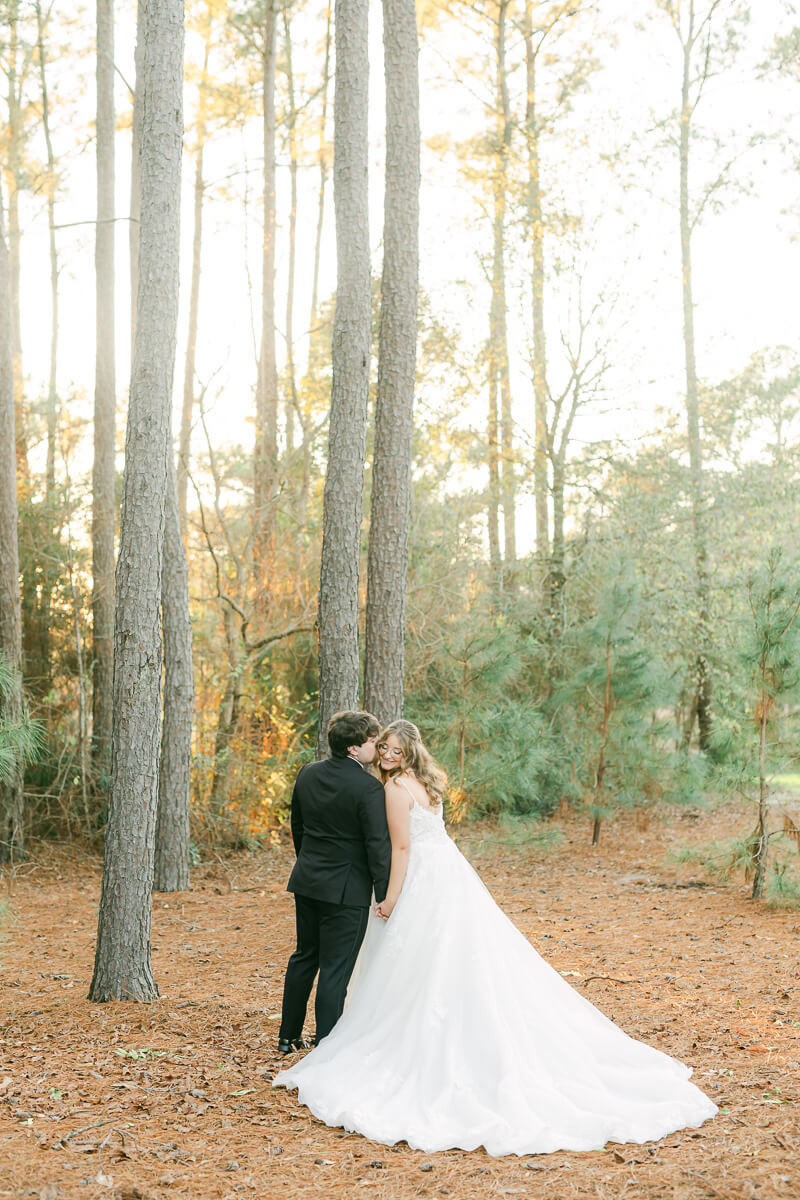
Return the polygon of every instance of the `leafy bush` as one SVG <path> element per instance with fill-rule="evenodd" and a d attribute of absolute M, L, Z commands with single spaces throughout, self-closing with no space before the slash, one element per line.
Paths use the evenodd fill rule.
<path fill-rule="evenodd" d="M 461 812 L 474 817 L 508 814 L 550 814 L 556 806 L 560 792 L 559 783 L 566 784 L 566 775 L 553 734 L 529 681 L 526 659 L 530 646 L 529 635 L 505 615 L 491 610 L 486 596 L 474 598 L 467 617 L 452 617 L 443 627 L 443 643 L 424 671 L 417 671 L 416 689 L 407 699 L 406 714 L 420 726 L 426 742 L 447 771 L 454 795 L 461 799 Z"/>
<path fill-rule="evenodd" d="M 701 796 L 705 764 L 675 746 L 671 708 L 675 687 L 661 660 L 645 640 L 642 588 L 631 568 L 621 557 L 611 557 L 598 571 L 593 599 L 583 620 L 567 631 L 559 648 L 558 665 L 559 681 L 548 704 L 567 758 L 571 765 L 577 796 L 584 803 L 593 825 L 593 843 L 598 840 L 601 823 L 617 809 L 651 805 L 663 800 L 673 803 L 697 803 Z"/>
<path fill-rule="evenodd" d="M 694 865 L 713 879 L 723 881 L 739 876 L 747 880 L 753 877 L 758 866 L 756 856 L 757 842 L 753 835 L 731 838 L 695 846 L 684 846 L 668 855 L 671 861 Z M 778 838 L 778 849 L 767 874 L 765 892 L 767 903 L 772 907 L 791 908 L 800 907 L 800 867 L 794 854 L 782 852 L 785 848 L 780 844 L 785 840 L 781 834 L 775 834 Z"/>
<path fill-rule="evenodd" d="M 796 865 L 784 859 L 774 862 L 768 876 L 766 894 L 767 903 L 772 907 L 791 908 L 800 908 L 800 871 Z"/>
<path fill-rule="evenodd" d="M 0 781 L 7 782 L 12 779 L 20 763 L 26 763 L 34 760 L 43 743 L 43 731 L 39 722 L 32 720 L 24 709 L 19 718 L 9 717 L 4 705 L 13 696 L 17 683 L 15 674 L 2 657 L 0 657 L 0 698 L 3 702 L 3 710 L 0 710 Z"/>

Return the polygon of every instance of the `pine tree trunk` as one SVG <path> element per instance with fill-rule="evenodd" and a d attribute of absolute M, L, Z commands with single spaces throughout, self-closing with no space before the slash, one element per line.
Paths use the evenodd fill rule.
<path fill-rule="evenodd" d="M 194 226 L 188 326 L 184 372 L 183 397 L 179 437 L 177 480 L 180 526 L 185 536 L 192 422 L 195 394 L 195 371 L 200 289 L 204 185 L 203 172 L 203 143 L 201 142 L 196 150 L 194 189 Z"/>
<path fill-rule="evenodd" d="M 503 553 L 504 561 L 503 572 L 505 589 L 512 592 L 515 588 L 516 540 L 516 485 L 514 464 L 513 425 L 509 363 L 507 345 L 506 314 L 504 308 L 502 312 L 501 337 L 503 348 L 503 365 L 500 383 L 500 430 L 502 471 L 501 482 L 504 540 Z"/>
<path fill-rule="evenodd" d="M 58 539 L 55 488 L 55 467 L 58 411 L 57 374 L 59 322 L 59 268 L 56 235 L 55 206 L 56 170 L 50 125 L 50 107 L 46 68 L 45 31 L 46 20 L 40 0 L 36 0 L 37 43 L 42 109 L 42 125 L 45 139 L 47 170 L 47 198 L 51 316 L 48 385 L 46 412 L 46 435 L 45 510 L 52 539 L 49 545 L 43 546 L 39 573 L 38 602 L 36 614 L 36 661 L 30 673 L 37 680 L 37 692 L 43 699 L 50 693 L 52 684 L 50 632 L 52 593 L 57 581 Z"/>
<path fill-rule="evenodd" d="M 141 216 L 141 181 L 140 174 L 143 107 L 143 92 L 142 88 L 144 47 L 140 35 L 141 25 L 138 19 L 139 10 L 146 0 L 137 0 L 137 35 L 134 60 L 135 70 L 135 81 L 133 103 L 131 177 L 130 188 L 129 256 L 130 276 L 131 352 L 133 356 L 135 337 L 139 274 L 140 230 Z"/>
<path fill-rule="evenodd" d="M 259 365 L 256 395 L 256 426 L 254 460 L 254 563 L 256 592 L 261 598 L 262 616 L 268 572 L 271 568 L 274 544 L 274 493 L 277 475 L 278 447 L 277 437 L 278 387 L 275 342 L 275 248 L 276 226 L 275 173 L 275 80 L 277 15 L 276 0 L 268 0 L 265 18 L 262 81 L 264 113 L 263 118 L 264 163 L 263 168 L 262 314 Z"/>
<path fill-rule="evenodd" d="M 289 226 L 289 255 L 285 322 L 286 344 L 286 369 L 288 389 L 285 406 L 286 450 L 288 456 L 294 448 L 294 422 L 298 406 L 294 354 L 294 307 L 296 252 L 298 155 L 297 138 L 297 112 L 295 96 L 291 36 L 288 8 L 283 8 L 284 27 L 284 53 L 288 98 L 286 118 L 289 154 L 290 190 Z"/>
<path fill-rule="evenodd" d="M 679 143 L 680 195 L 679 201 L 683 304 L 683 323 L 686 383 L 686 404 L 695 569 L 696 623 L 695 628 L 694 685 L 699 744 L 702 751 L 710 750 L 712 727 L 712 682 L 710 660 L 711 647 L 710 594 L 702 453 L 699 415 L 692 280 L 691 235 L 689 205 L 689 174 L 690 128 L 693 111 L 690 101 L 692 63 L 693 31 L 692 27 L 683 46 L 682 98 Z"/>
<path fill-rule="evenodd" d="M 309 327 L 310 335 L 309 364 L 311 365 L 315 343 L 315 328 L 318 316 L 318 293 L 322 235 L 324 222 L 325 196 L 328 173 L 328 161 L 326 137 L 330 67 L 331 21 L 331 4 L 328 3 L 327 14 L 325 51 L 322 85 L 322 108 L 320 117 L 318 158 L 319 176 L 318 202 L 311 298 Z"/>
<path fill-rule="evenodd" d="M 368 212 L 368 0 L 338 0 L 335 24 L 336 66 L 335 75 L 334 192 L 337 256 L 337 289 L 332 348 L 333 369 L 327 474 L 325 483 L 319 603 L 319 659 L 320 693 L 317 751 L 320 756 L 327 752 L 327 722 L 336 710 L 357 708 L 359 677 L 358 630 L 358 592 L 364 460 L 365 456 L 371 332 L 370 262 Z"/>
<path fill-rule="evenodd" d="M 22 186 L 23 171 L 24 131 L 22 101 L 22 91 L 25 69 L 20 60 L 19 33 L 19 0 L 12 0 L 8 7 L 7 110 L 7 136 L 4 166 L 8 190 L 8 228 L 7 249 L 9 269 L 11 344 L 15 406 L 15 445 L 20 478 L 27 481 L 29 474 L 24 413 L 24 385 L 21 332 L 20 291 L 21 257 L 21 229 L 19 211 L 19 193 Z"/>
<path fill-rule="evenodd" d="M 565 455 L 559 452 L 552 457 L 552 502 L 553 524 L 552 549 L 549 562 L 548 593 L 548 602 L 551 631 L 556 638 L 562 633 L 564 628 L 563 591 L 565 580 L 565 537 L 564 532 L 565 510 Z"/>
<path fill-rule="evenodd" d="M 492 174 L 493 208 L 493 244 L 488 353 L 488 447 L 489 501 L 488 524 L 490 569 L 497 587 L 502 592 L 504 584 L 503 550 L 511 552 L 511 567 L 515 556 L 513 469 L 511 462 L 511 420 L 506 327 L 506 303 L 504 253 L 505 215 L 510 121 L 505 58 L 505 41 L 508 0 L 499 0 L 494 40 L 496 101 L 494 158 Z M 503 549 L 500 538 L 500 506 L 503 510 Z"/>
<path fill-rule="evenodd" d="M 227 605 L 222 609 L 229 669 L 225 692 L 220 703 L 214 750 L 214 768 L 209 805 L 213 817 L 217 818 L 224 810 L 227 804 L 233 759 L 233 744 L 238 731 L 243 691 L 244 668 L 235 616 Z"/>
<path fill-rule="evenodd" d="M 604 794 L 604 779 L 606 768 L 606 755 L 608 740 L 608 734 L 613 703 L 612 686 L 611 655 L 611 641 L 608 637 L 605 649 L 605 683 L 599 753 L 595 776 L 595 805 L 599 807 L 602 802 Z M 592 840 L 591 845 L 599 845 L 602 818 L 597 810 L 593 819 Z"/>
<path fill-rule="evenodd" d="M 420 155 L 418 57 L 415 0 L 384 0 L 384 51 L 386 102 L 386 164 L 383 243 L 384 253 L 379 340 L 379 357 L 369 543 L 364 700 L 366 708 L 385 724 L 402 716 L 404 688 L 404 647 L 417 327 Z"/>
<path fill-rule="evenodd" d="M 488 539 L 490 571 L 494 584 L 499 585 L 502 577 L 502 561 L 500 543 L 500 489 L 499 436 L 500 424 L 499 417 L 497 376 L 493 354 L 494 344 L 493 336 L 495 299 L 493 293 L 490 312 L 488 398 L 487 443 L 488 491 Z"/>
<path fill-rule="evenodd" d="M 500 0 L 496 40 L 498 145 L 495 178 L 495 197 L 493 287 L 495 301 L 493 334 L 499 395 L 501 476 L 500 482 L 503 516 L 503 581 L 505 587 L 513 587 L 514 569 L 516 558 L 515 506 L 515 479 L 513 455 L 513 427 L 507 329 L 507 306 L 505 264 L 505 218 L 507 201 L 508 171 L 512 125 L 508 87 L 506 56 L 506 31 L 508 0 Z"/>
<path fill-rule="evenodd" d="M 7 30 L 7 119 L 3 166 L 8 188 L 8 242 L 11 336 L 15 409 L 15 442 L 18 476 L 27 493 L 29 489 L 30 473 L 28 457 L 26 411 L 21 332 L 21 312 L 20 293 L 22 232 L 20 217 L 19 196 L 25 185 L 25 137 L 23 103 L 23 91 L 27 69 L 25 48 L 20 46 L 19 30 L 20 4 L 15 0 L 8 5 Z M 38 599 L 40 582 L 37 562 L 28 556 L 20 564 L 21 573 L 22 668 L 24 680 L 38 691 L 41 629 L 38 610 Z"/>
<path fill-rule="evenodd" d="M 111 788 L 94 974 L 90 991 L 91 1000 L 153 999 L 157 994 L 150 958 L 154 841 L 158 793 L 161 660 L 161 575 L 166 499 L 169 475 L 171 396 L 177 321 L 180 183 L 183 128 L 182 111 L 184 19 L 182 0 L 140 0 L 138 32 L 143 51 L 142 74 L 136 84 L 142 87 L 140 281 L 128 417 L 119 556 L 116 583 L 114 693 Z"/>
<path fill-rule="evenodd" d="M 549 559 L 547 450 L 547 397 L 546 352 L 544 317 L 544 233 L 539 165 L 539 132 L 536 113 L 536 57 L 532 29 L 532 0 L 525 0 L 525 32 L 527 89 L 525 126 L 528 160 L 527 216 L 532 249 L 533 382 L 535 439 L 534 448 L 534 480 L 536 553 L 543 571 Z"/>
<path fill-rule="evenodd" d="M 59 269 L 56 236 L 55 205 L 56 168 L 50 126 L 50 108 L 46 66 L 45 35 L 45 18 L 40 0 L 36 0 L 37 32 L 37 52 L 39 67 L 42 110 L 42 125 L 45 139 L 47 172 L 47 200 L 50 271 L 51 322 L 48 385 L 46 417 L 47 441 L 46 470 L 46 495 L 48 506 L 52 507 L 55 488 L 55 472 L 57 409 L 57 374 L 59 315 L 58 303 L 59 299 L 58 282 Z"/>
<path fill-rule="evenodd" d="M 760 704 L 759 771 L 759 791 L 758 822 L 754 836 L 755 848 L 754 854 L 755 870 L 752 893 L 752 898 L 757 899 L 763 898 L 769 854 L 768 802 L 769 790 L 766 775 L 766 762 L 767 732 L 771 698 L 766 692 L 762 691 Z"/>
<path fill-rule="evenodd" d="M 204 154 L 206 138 L 208 67 L 211 45 L 211 21 L 210 16 L 205 39 L 203 68 L 199 85 L 199 98 L 197 124 L 197 144 L 195 152 L 194 199 L 194 223 L 188 327 L 184 369 L 183 396 L 180 427 L 177 472 L 178 506 L 182 535 L 186 537 L 186 521 L 192 421 L 195 395 L 196 354 L 199 312 L 204 191 Z"/>
<path fill-rule="evenodd" d="M 322 102 L 319 126 L 318 166 L 319 172 L 319 182 L 309 325 L 309 347 L 307 369 L 307 379 L 309 386 L 318 371 L 322 357 L 323 336 L 318 328 L 318 295 L 322 237 L 324 222 L 326 188 L 328 176 L 328 154 L 326 135 L 330 73 L 331 28 L 332 8 L 330 1 L 327 6 L 324 64 L 321 88 Z M 311 454 L 310 427 L 313 416 L 306 405 L 303 421 L 302 476 L 298 499 L 298 522 L 305 527 L 310 494 L 311 476 Z"/>
<path fill-rule="evenodd" d="M 189 818 L 193 683 L 192 660 L 192 636 L 189 602 L 187 565 L 179 518 L 176 474 L 173 456 L 170 452 L 161 588 L 165 672 L 158 805 L 155 839 L 154 890 L 164 892 L 186 890 L 189 886 Z"/>
<path fill-rule="evenodd" d="M 89 839 L 94 832 L 89 805 L 89 780 L 87 747 L 88 735 L 88 711 L 84 665 L 84 640 L 81 628 L 82 617 L 81 602 L 75 580 L 75 568 L 71 529 L 68 522 L 67 529 L 67 563 L 69 587 L 72 603 L 74 648 L 75 652 L 78 693 L 78 733 L 77 737 L 78 761 L 85 836 Z"/>
<path fill-rule="evenodd" d="M 14 376 L 12 340 L 12 310 L 9 263 L 2 198 L 0 193 L 0 654 L 13 674 L 13 691 L 2 702 L 2 717 L 11 724 L 15 723 L 22 715 L 21 673 L 22 659 L 19 575 Z M 22 858 L 24 851 L 23 770 L 20 762 L 10 780 L 0 780 L 0 862 Z"/>
<path fill-rule="evenodd" d="M 92 623 L 93 627 L 92 702 L 92 757 L 95 780 L 105 788 L 110 777 L 113 682 L 116 373 L 115 359 L 115 198 L 114 23 L 113 0 L 97 0 L 97 219 L 95 249 L 96 291 L 96 349 L 92 499 Z"/>

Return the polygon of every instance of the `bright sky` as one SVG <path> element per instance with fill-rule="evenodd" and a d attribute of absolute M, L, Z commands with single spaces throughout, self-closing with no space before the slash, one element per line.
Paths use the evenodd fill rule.
<path fill-rule="evenodd" d="M 602 65 L 565 125 L 563 139 L 546 141 L 544 174 L 570 207 L 585 210 L 590 231 L 584 251 L 587 296 L 601 289 L 617 294 L 607 401 L 585 416 L 575 431 L 579 440 L 642 435 L 657 426 L 659 406 L 676 407 L 681 393 L 681 302 L 677 228 L 677 162 L 666 150 L 655 162 L 653 124 L 675 107 L 679 84 L 678 42 L 665 19 L 645 21 L 649 0 L 604 0 L 596 23 L 614 36 L 594 43 Z M 708 214 L 694 240 L 699 371 L 711 382 L 742 370 L 752 352 L 766 345 L 797 344 L 795 284 L 800 274 L 796 173 L 781 141 L 797 133 L 798 85 L 786 79 L 757 80 L 756 69 L 776 31 L 791 15 L 782 0 L 763 0 L 754 8 L 746 45 L 736 69 L 710 83 L 697 119 L 730 148 L 763 131 L 765 140 L 743 157 L 735 172 L 747 191 L 726 195 L 722 212 Z M 245 138 L 236 133 L 217 138 L 207 155 L 207 176 L 212 183 L 207 202 L 198 369 L 201 384 L 215 377 L 209 395 L 214 439 L 249 442 L 255 367 L 252 327 L 258 325 L 260 262 L 260 130 L 255 124 Z M 479 258 L 490 248 L 490 233 L 451 153 L 442 157 L 426 146 L 423 157 L 421 281 L 437 313 L 460 329 L 466 349 L 477 348 L 487 333 L 489 291 Z M 483 50 L 465 27 L 458 35 L 451 21 L 445 33 L 428 33 L 421 52 L 423 140 L 470 137 L 484 121 L 490 73 L 469 79 L 456 60 Z M 58 235 L 62 259 L 60 388 L 74 412 L 90 418 L 94 365 L 93 226 L 66 228 Z M 23 306 L 25 365 L 33 391 L 45 389 L 49 318 L 46 216 L 39 200 L 24 209 Z M 532 436 L 532 400 L 527 362 L 528 326 L 525 262 L 518 228 L 509 231 L 509 310 L 515 413 L 523 440 Z M 383 144 L 381 10 L 374 0 L 371 6 L 371 236 L 376 270 L 380 261 Z M 95 198 L 93 143 L 74 155 L 74 132 L 56 127 L 56 148 L 71 152 L 57 211 L 58 223 L 93 221 Z M 318 176 L 312 167 L 301 169 L 295 328 L 299 337 L 307 328 Z M 118 225 L 118 387 L 123 398 L 128 376 L 127 222 Z M 192 229 L 191 164 L 187 158 L 183 204 L 182 310 L 177 361 L 176 402 L 181 395 Z M 558 336 L 575 278 L 566 271 L 548 297 L 548 332 L 554 383 L 558 378 Z M 282 158 L 279 169 L 278 325 L 283 329 L 288 171 Z M 328 195 L 321 289 L 324 298 L 335 286 L 332 186 Z M 132 79 L 133 13 L 120 15 L 117 62 L 123 77 Z M 129 136 L 118 135 L 118 210 L 124 219 L 128 201 Z M 309 49 L 297 46 L 295 68 L 311 81 L 321 66 Z M 298 31 L 312 48 L 322 36 L 321 6 Z M 719 156 L 698 146 L 694 179 L 701 184 Z M 249 188 L 249 220 L 240 204 L 220 198 L 219 180 L 241 195 Z M 597 162 L 599 152 L 623 151 L 618 175 Z M 483 396 L 479 391 L 465 420 L 483 428 Z M 77 108 L 89 122 L 94 101 L 91 82 Z M 118 112 L 127 114 L 129 99 L 121 79 L 117 91 Z M 197 59 L 199 43 L 190 36 L 186 52 Z M 94 66 L 88 56 L 82 65 L 89 80 Z M 187 110 L 195 104 L 189 88 Z"/>

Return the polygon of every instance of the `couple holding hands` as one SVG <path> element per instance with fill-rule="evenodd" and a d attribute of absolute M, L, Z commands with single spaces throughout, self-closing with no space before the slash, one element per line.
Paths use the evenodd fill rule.
<path fill-rule="evenodd" d="M 328 726 L 330 757 L 301 768 L 292 795 L 291 826 L 297 860 L 287 885 L 296 900 L 297 946 L 287 965 L 278 1049 L 285 1055 L 306 1047 L 302 1030 L 313 982 L 317 978 L 315 1048 L 273 1079 L 274 1085 L 297 1089 L 300 1100 L 322 1121 L 390 1145 L 401 1141 L 426 1152 L 484 1147 L 492 1156 L 601 1148 L 607 1141 L 643 1143 L 704 1122 L 718 1110 L 690 1080 L 690 1068 L 625 1034 L 550 968 L 501 910 L 446 832 L 442 812 L 447 777 L 425 748 L 416 725 L 401 719 L 382 729 L 368 712 L 335 713 Z"/>

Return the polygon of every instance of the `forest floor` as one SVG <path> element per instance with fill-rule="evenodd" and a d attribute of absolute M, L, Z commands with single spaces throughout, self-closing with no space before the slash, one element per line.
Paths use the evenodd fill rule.
<path fill-rule="evenodd" d="M 741 880 L 713 883 L 668 857 L 671 849 L 745 832 L 751 817 L 726 806 L 700 813 L 669 811 L 644 822 L 629 813 L 604 826 L 600 847 L 590 848 L 588 817 L 557 818 L 564 840 L 550 851 L 510 844 L 486 829 L 456 835 L 496 898 L 549 962 L 628 1032 L 694 1066 L 695 1080 L 721 1107 L 715 1120 L 648 1145 L 610 1145 L 602 1151 L 493 1159 L 481 1151 L 426 1155 L 402 1145 L 390 1148 L 321 1125 L 290 1094 L 269 1085 L 279 1062 L 275 1049 L 283 970 L 292 946 L 293 906 L 284 888 L 292 857 L 289 845 L 216 859 L 195 869 L 191 892 L 154 897 L 153 961 L 162 999 L 150 1005 L 90 1004 L 85 998 L 91 976 L 101 864 L 73 849 L 43 847 L 15 873 L 10 901 L 14 916 L 0 947 L 0 1197 L 36 1197 L 40 1200 L 237 1200 L 241 1197 L 406 1200 L 416 1197 L 630 1200 L 786 1200 L 800 1195 L 800 911 L 774 911 L 750 900 Z"/>

